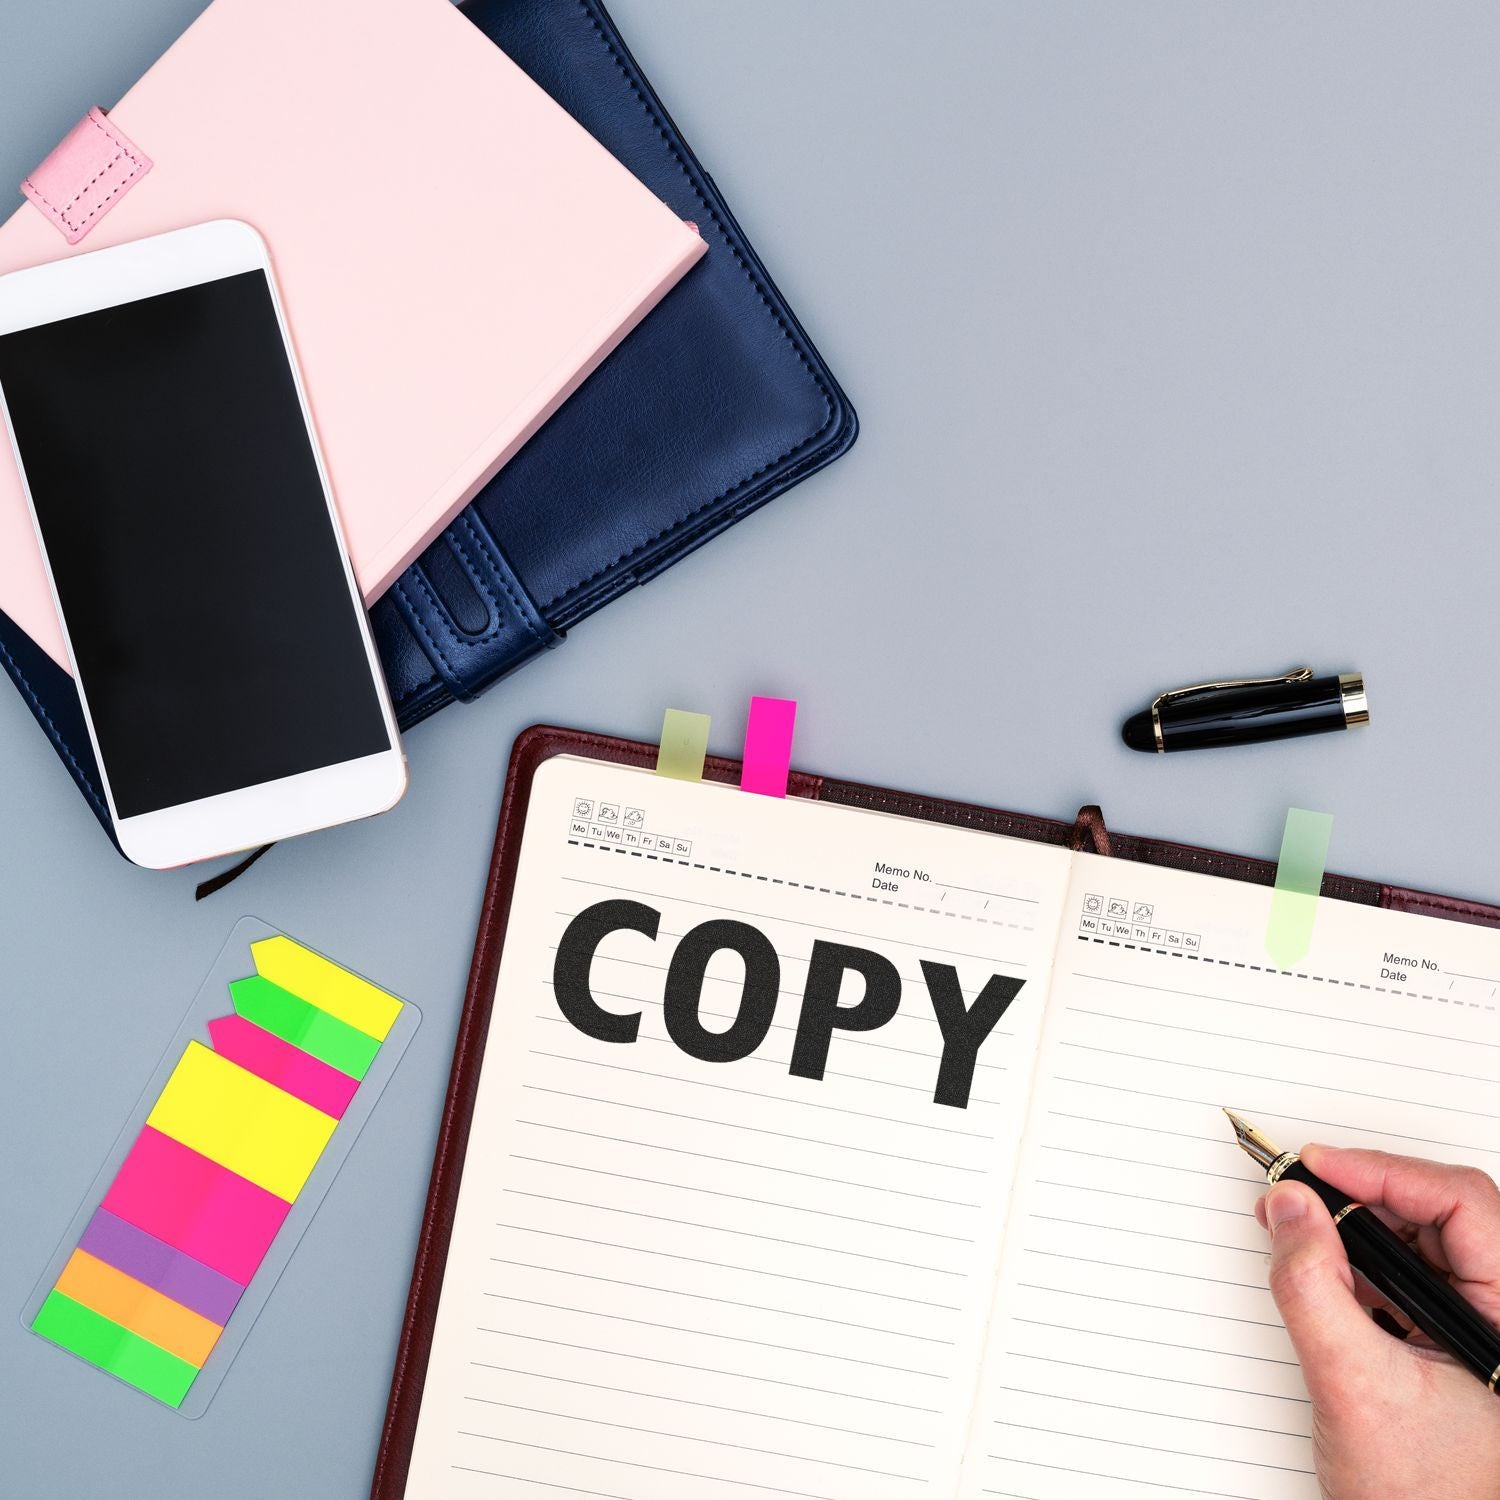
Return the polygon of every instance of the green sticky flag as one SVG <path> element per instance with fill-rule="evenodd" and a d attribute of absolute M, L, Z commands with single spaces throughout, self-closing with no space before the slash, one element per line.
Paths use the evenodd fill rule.
<path fill-rule="evenodd" d="M 233 981 L 228 985 L 236 1014 L 317 1058 L 347 1076 L 363 1080 L 382 1043 L 259 975 Z"/>
<path fill-rule="evenodd" d="M 1278 967 L 1287 968 L 1305 955 L 1310 945 L 1331 834 L 1332 815 L 1290 807 L 1287 814 L 1265 940 L 1266 950 Z"/>
<path fill-rule="evenodd" d="M 31 1323 L 36 1333 L 174 1408 L 179 1407 L 199 1372 L 198 1368 L 55 1290 L 49 1294 Z"/>
<path fill-rule="evenodd" d="M 711 718 L 707 715 L 668 708 L 664 716 L 656 769 L 656 774 L 687 781 L 701 781 L 706 755 Z"/>

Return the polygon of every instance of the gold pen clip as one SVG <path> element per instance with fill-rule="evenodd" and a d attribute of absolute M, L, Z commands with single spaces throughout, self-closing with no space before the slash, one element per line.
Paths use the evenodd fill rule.
<path fill-rule="evenodd" d="M 1165 749 L 1159 711 L 1164 704 L 1203 693 L 1234 688 L 1268 686 L 1284 683 L 1306 682 L 1313 678 L 1313 670 L 1308 666 L 1297 666 L 1273 676 L 1257 678 L 1226 680 L 1201 683 L 1166 691 L 1154 698 L 1150 706 L 1150 710 L 1157 752 L 1164 753 Z"/>

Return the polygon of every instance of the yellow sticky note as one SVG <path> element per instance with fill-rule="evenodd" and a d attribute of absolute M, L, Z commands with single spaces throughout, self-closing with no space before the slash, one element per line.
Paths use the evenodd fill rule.
<path fill-rule="evenodd" d="M 339 1122 L 295 1096 L 258 1077 L 197 1042 L 191 1041 L 148 1117 L 146 1124 L 288 1202 L 294 1201 Z"/>
<path fill-rule="evenodd" d="M 382 990 L 281 934 L 252 944 L 250 949 L 259 975 L 376 1040 L 384 1041 L 402 1008 L 402 1002 Z"/>

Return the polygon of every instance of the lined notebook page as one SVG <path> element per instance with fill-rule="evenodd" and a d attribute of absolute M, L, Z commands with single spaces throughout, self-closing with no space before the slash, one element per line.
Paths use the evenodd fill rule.
<path fill-rule="evenodd" d="M 956 1493 L 1070 858 L 1056 849 L 838 807 L 769 799 L 577 759 L 556 759 L 535 780 L 407 1492 L 423 1498 L 605 1496 L 615 1500 L 913 1500 Z M 748 924 L 776 954 L 774 1021 L 758 1047 L 739 1061 L 698 1061 L 668 1035 L 663 1003 L 668 968 L 686 936 L 710 921 Z M 874 955 L 900 975 L 899 1009 L 876 1031 L 834 1031 L 821 1081 L 789 1074 L 811 963 L 834 944 Z M 588 973 L 597 1005 L 640 1020 L 636 1041 L 596 1041 L 564 1016 L 553 969 L 581 913 L 603 902 L 635 902 L 660 915 L 657 934 L 615 929 L 601 938 Z M 966 1108 L 933 1102 L 943 1040 L 923 968 L 950 971 L 966 1006 L 994 975 L 1026 980 L 978 1053 Z M 745 988 L 747 961 L 722 951 L 708 961 L 700 1006 L 705 1028 L 729 1029 Z M 865 999 L 865 979 L 850 972 L 836 995 L 845 1010 Z"/>
<path fill-rule="evenodd" d="M 1220 1106 L 1240 1112 L 1286 1150 L 1314 1139 L 1463 1162 L 1500 1174 L 1500 933 L 1329 901 L 1320 903 L 1312 947 L 1293 975 L 1271 970 L 1263 947 L 1271 893 L 1264 888 L 1078 855 L 1064 915 L 1038 1079 L 1028 1126 L 990 1349 L 961 1495 L 1036 1500 L 1171 1500 L 1186 1493 L 1236 1500 L 1316 1500 L 1305 1388 L 1266 1284 L 1267 1240 L 1251 1213 L 1265 1180 L 1234 1145 Z"/>

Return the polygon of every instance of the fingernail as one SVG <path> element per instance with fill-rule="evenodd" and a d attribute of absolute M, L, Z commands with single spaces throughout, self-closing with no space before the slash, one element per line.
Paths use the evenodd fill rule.
<path fill-rule="evenodd" d="M 1267 1196 L 1265 1202 L 1268 1225 L 1273 1235 L 1279 1226 L 1288 1221 L 1304 1216 L 1306 1211 L 1306 1202 L 1303 1194 L 1284 1188 L 1279 1190 L 1273 1189 Z"/>

